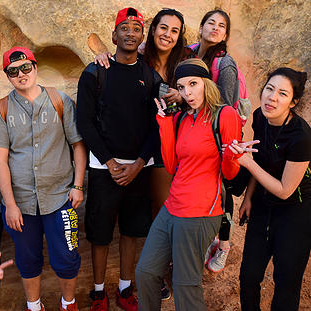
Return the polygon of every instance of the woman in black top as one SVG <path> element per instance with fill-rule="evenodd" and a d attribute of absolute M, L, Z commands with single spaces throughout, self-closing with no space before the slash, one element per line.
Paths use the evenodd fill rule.
<path fill-rule="evenodd" d="M 239 158 L 240 164 L 248 169 L 253 176 L 249 183 L 244 200 L 240 209 L 240 218 L 246 215 L 249 219 L 240 274 L 241 296 L 241 306 L 243 311 L 260 310 L 260 284 L 263 280 L 265 271 L 269 261 L 272 257 L 274 268 L 273 278 L 275 283 L 275 288 L 271 310 L 282 310 L 291 311 L 298 310 L 300 297 L 300 292 L 303 275 L 309 258 L 311 245 L 311 172 L 310 168 L 311 152 L 311 130 L 309 125 L 292 110 L 298 103 L 303 94 L 305 82 L 307 78 L 306 73 L 298 72 L 288 68 L 279 68 L 270 74 L 261 94 L 261 107 L 255 111 L 253 120 L 254 138 L 260 140 L 258 147 L 258 153 L 254 154 L 254 160 L 245 155 Z M 244 153 L 245 144 L 233 144 L 229 147 L 234 152 Z"/>

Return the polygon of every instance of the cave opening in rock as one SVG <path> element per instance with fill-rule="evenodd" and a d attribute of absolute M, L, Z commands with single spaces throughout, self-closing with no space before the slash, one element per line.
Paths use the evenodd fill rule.
<path fill-rule="evenodd" d="M 44 85 L 49 86 L 53 86 L 65 92 L 75 100 L 76 94 L 76 88 L 79 77 L 85 66 L 79 57 L 71 50 L 65 47 L 61 46 L 50 46 L 44 48 L 35 54 L 38 64 L 38 83 Z"/>

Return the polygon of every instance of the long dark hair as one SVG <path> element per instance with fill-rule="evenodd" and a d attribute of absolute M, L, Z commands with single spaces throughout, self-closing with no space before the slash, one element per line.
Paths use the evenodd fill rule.
<path fill-rule="evenodd" d="M 206 13 L 202 19 L 199 27 L 203 27 L 206 22 L 212 15 L 216 14 L 220 14 L 225 19 L 226 23 L 226 36 L 225 40 L 224 40 L 219 43 L 208 48 L 205 54 L 202 59 L 207 64 L 208 68 L 211 68 L 212 63 L 217 54 L 221 52 L 227 53 L 227 42 L 229 38 L 230 34 L 230 19 L 227 13 L 223 11 L 220 9 L 216 9 Z"/>
<path fill-rule="evenodd" d="M 174 9 L 163 9 L 159 11 L 153 19 L 149 29 L 145 47 L 144 59 L 151 67 L 155 67 L 156 63 L 159 59 L 157 49 L 154 42 L 154 36 L 153 34 L 162 17 L 166 15 L 175 16 L 179 19 L 181 23 L 181 27 L 178 39 L 170 54 L 168 58 L 166 70 L 167 83 L 171 86 L 175 85 L 174 84 L 174 71 L 177 65 L 181 60 L 184 54 L 184 46 L 186 45 L 186 41 L 184 36 L 185 30 L 184 19 L 182 14 Z"/>
<path fill-rule="evenodd" d="M 266 82 L 263 87 L 261 91 L 261 96 L 265 87 L 271 78 L 275 76 L 282 76 L 288 79 L 290 82 L 293 89 L 293 102 L 295 99 L 295 105 L 296 107 L 300 100 L 303 95 L 305 88 L 305 84 L 307 80 L 307 73 L 294 70 L 290 68 L 286 67 L 281 67 L 268 74 L 268 76 Z"/>

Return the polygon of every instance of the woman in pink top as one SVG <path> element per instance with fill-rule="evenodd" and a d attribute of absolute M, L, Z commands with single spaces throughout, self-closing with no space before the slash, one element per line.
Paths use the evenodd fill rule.
<path fill-rule="evenodd" d="M 161 149 L 165 167 L 170 174 L 174 174 L 169 196 L 152 225 L 136 269 L 136 280 L 138 291 L 140 311 L 155 311 L 161 309 L 161 296 L 160 292 L 161 280 L 170 261 L 173 261 L 173 285 L 176 310 L 187 310 L 206 311 L 201 284 L 204 265 L 204 259 L 207 247 L 219 230 L 222 214 L 220 188 L 222 174 L 229 180 L 237 174 L 239 167 L 236 157 L 228 147 L 224 150 L 221 175 L 220 166 L 221 162 L 213 135 L 212 124 L 221 105 L 220 94 L 215 84 L 209 78 L 208 68 L 201 59 L 188 59 L 177 66 L 175 76 L 179 93 L 190 107 L 180 124 L 176 136 L 176 121 L 179 116 L 165 115 L 165 102 L 160 103 L 156 101 L 158 108 L 157 120 L 160 127 Z M 238 115 L 232 107 L 225 106 L 220 113 L 220 131 L 223 143 L 228 145 L 235 139 L 239 140 L 241 136 L 241 126 Z"/>

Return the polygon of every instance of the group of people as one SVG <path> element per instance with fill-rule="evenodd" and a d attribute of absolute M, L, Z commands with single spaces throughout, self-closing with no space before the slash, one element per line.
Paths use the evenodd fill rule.
<path fill-rule="evenodd" d="M 91 245 L 94 287 L 90 292 L 91 311 L 108 311 L 109 303 L 105 282 L 108 252 L 117 218 L 119 227 L 120 275 L 116 296 L 118 306 L 125 311 L 155 311 L 161 309 L 161 300 L 171 294 L 164 281 L 168 268 L 172 267 L 172 284 L 176 311 L 206 310 L 201 283 L 204 267 L 217 273 L 223 269 L 230 249 L 229 237 L 230 223 L 223 220 L 223 207 L 233 216 L 233 199 L 228 188 L 225 199 L 221 187 L 223 175 L 228 181 L 235 178 L 243 167 L 251 174 L 239 216 L 248 220 L 240 277 L 241 291 L 241 307 L 243 311 L 260 310 L 260 287 L 269 259 L 273 258 L 275 288 L 271 310 L 298 310 L 302 277 L 309 258 L 311 246 L 311 128 L 294 110 L 303 95 L 307 74 L 288 68 L 279 68 L 270 74 L 260 94 L 260 106 L 253 114 L 254 141 L 242 142 L 242 126 L 245 121 L 233 107 L 239 99 L 239 71 L 235 62 L 226 51 L 230 32 L 230 17 L 219 8 L 205 14 L 199 28 L 200 42 L 186 47 L 184 18 L 181 13 L 173 9 L 163 9 L 154 17 L 144 45 L 144 18 L 135 8 L 124 8 L 117 15 L 111 41 L 116 45 L 116 54 L 105 53 L 96 58 L 99 64 L 90 63 L 82 73 L 78 85 L 77 107 L 67 95 L 50 87 L 37 85 L 37 62 L 33 53 L 26 47 L 14 47 L 3 54 L 3 69 L 14 88 L 8 96 L 0 100 L 0 188 L 3 199 L 1 207 L 4 227 L 15 243 L 15 261 L 21 275 L 27 301 L 27 311 L 46 310 L 40 299 L 40 282 L 43 264 L 43 233 L 47 241 L 50 265 L 59 279 L 61 291 L 60 310 L 78 311 L 75 290 L 81 261 L 78 251 L 78 218 L 76 210 L 83 200 L 83 182 L 86 165 L 88 165 L 88 185 L 84 220 L 86 236 Z M 136 239 L 140 237 L 147 237 L 135 271 L 138 300 L 133 294 L 132 278 L 135 266 Z M 218 122 L 223 152 L 218 150 L 214 135 L 214 122 Z M 165 84 L 169 86 L 167 93 L 159 98 L 159 90 Z M 181 106 L 183 111 L 172 113 L 167 107 Z M 0 278 L 3 270 L 10 262 L 0 266 Z"/>

